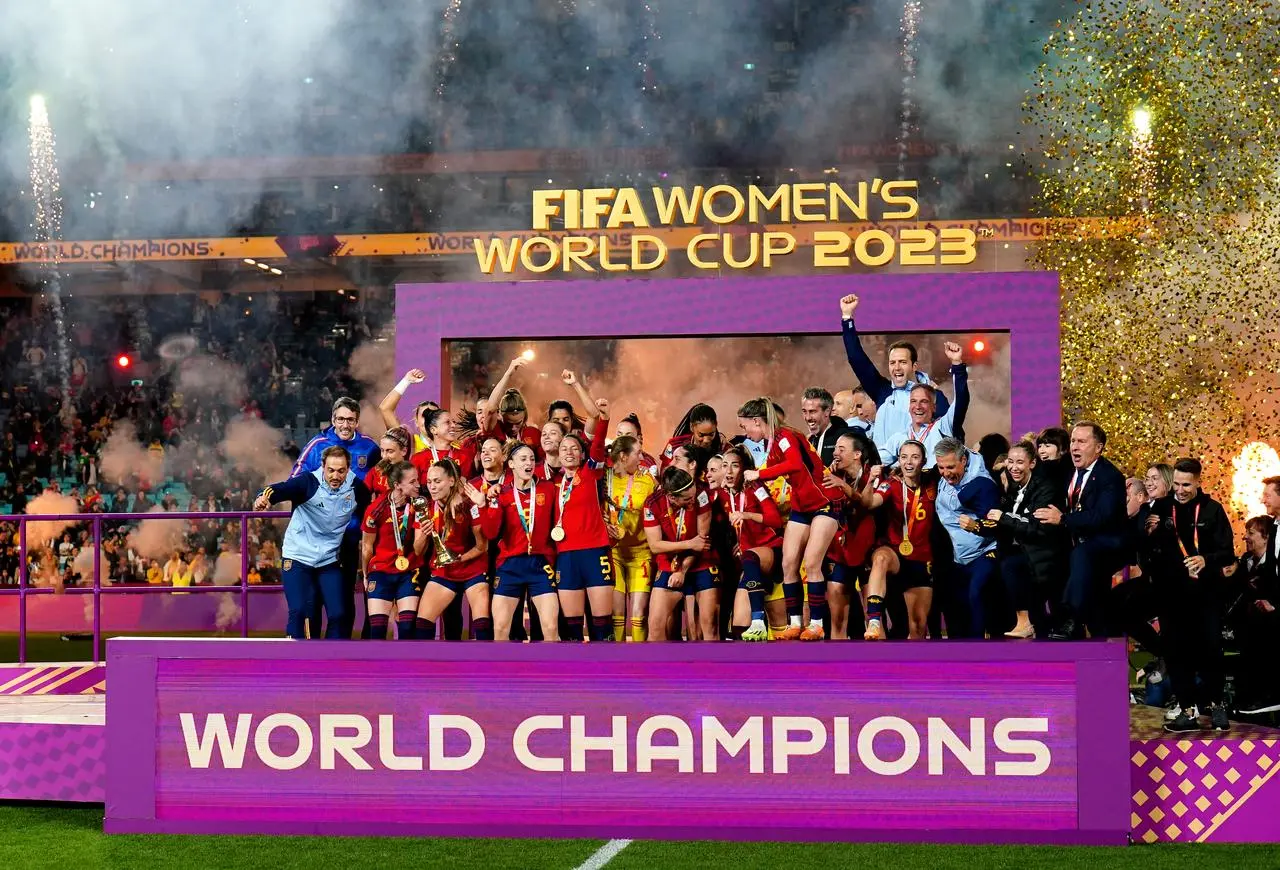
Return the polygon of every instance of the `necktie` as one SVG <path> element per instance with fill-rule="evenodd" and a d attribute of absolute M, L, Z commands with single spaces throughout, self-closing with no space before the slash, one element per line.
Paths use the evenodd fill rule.
<path fill-rule="evenodd" d="M 1077 469 L 1075 479 L 1072 489 L 1070 504 L 1070 508 L 1074 510 L 1079 503 L 1084 480 L 1086 473 L 1086 469 Z"/>

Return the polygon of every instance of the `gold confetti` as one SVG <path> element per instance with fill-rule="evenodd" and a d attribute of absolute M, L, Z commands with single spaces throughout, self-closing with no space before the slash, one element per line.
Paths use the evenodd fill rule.
<path fill-rule="evenodd" d="M 1026 121 L 1034 130 L 1038 147 L 1022 155 L 1041 178 L 1040 210 L 1050 216 L 1139 216 L 1139 231 L 1102 239 L 1070 238 L 1048 240 L 1036 249 L 1036 265 L 1059 272 L 1063 295 L 1063 380 L 1065 417 L 1097 419 L 1109 433 L 1108 454 L 1132 474 L 1148 463 L 1195 455 L 1205 460 L 1205 487 L 1232 510 L 1235 521 L 1262 511 L 1259 505 L 1232 501 L 1232 461 L 1252 441 L 1280 443 L 1280 409 L 1274 393 L 1280 382 L 1280 199 L 1280 127 L 1280 17 L 1276 9 L 1238 0 L 1150 3 L 1098 0 L 1081 4 L 1073 20 L 1058 22 L 1044 47 L 1045 58 L 1027 104 Z"/>

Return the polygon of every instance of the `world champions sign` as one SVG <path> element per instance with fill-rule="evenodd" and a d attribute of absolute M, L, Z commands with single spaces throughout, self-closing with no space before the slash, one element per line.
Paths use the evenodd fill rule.
<path fill-rule="evenodd" d="M 107 831 L 112 832 L 273 833 L 692 838 L 812 840 L 1123 842 L 1128 830 L 1127 700 L 1124 644 L 1017 645 L 831 644 L 818 649 L 732 645 L 376 644 L 122 639 L 108 642 L 112 688 L 107 697 Z"/>
<path fill-rule="evenodd" d="M 847 186 L 836 183 L 797 183 L 768 188 L 751 185 L 744 190 L 730 185 L 684 187 L 552 189 L 534 191 L 532 199 L 533 231 L 547 233 L 526 238 L 472 240 L 478 264 L 484 274 L 571 272 L 647 272 L 663 267 L 677 252 L 695 267 L 704 270 L 766 268 L 803 248 L 793 232 L 764 227 L 773 224 L 873 222 L 882 226 L 816 230 L 812 233 L 811 262 L 814 268 L 880 267 L 895 264 L 905 266 L 961 266 L 975 262 L 977 235 L 970 227 L 893 227 L 894 222 L 914 221 L 919 212 L 917 181 L 875 179 Z M 681 248 L 673 248 L 671 240 L 643 230 L 676 227 L 698 228 Z M 619 245 L 610 236 L 621 230 L 631 231 L 627 245 Z"/>

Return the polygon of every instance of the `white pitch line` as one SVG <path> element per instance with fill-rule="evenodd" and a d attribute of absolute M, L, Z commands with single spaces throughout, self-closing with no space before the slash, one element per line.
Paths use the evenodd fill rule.
<path fill-rule="evenodd" d="M 601 847 L 575 870 L 601 870 L 615 857 L 633 842 L 628 839 L 615 839 L 609 841 Z"/>

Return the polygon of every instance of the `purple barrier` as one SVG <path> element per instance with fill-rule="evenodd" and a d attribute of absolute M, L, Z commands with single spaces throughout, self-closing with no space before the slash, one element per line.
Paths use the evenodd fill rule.
<path fill-rule="evenodd" d="M 250 591 L 279 591 L 280 587 L 250 587 L 248 583 L 249 566 L 248 525 L 245 519 L 284 519 L 290 516 L 289 512 L 228 511 L 216 513 L 189 512 L 41 515 L 18 515 L 3 518 L 3 522 L 17 522 L 19 538 L 19 583 L 17 588 L 0 589 L 0 602 L 7 603 L 8 597 L 16 597 L 19 643 L 19 663 L 26 663 L 27 632 L 45 630 L 28 625 L 28 607 L 31 596 L 53 595 L 53 588 L 32 586 L 28 573 L 28 523 L 39 522 L 91 523 L 93 539 L 94 558 L 92 587 L 69 587 L 64 594 L 75 596 L 91 596 L 84 605 L 63 605 L 64 612 L 56 619 L 74 619 L 65 612 L 78 606 L 83 608 L 81 624 L 89 623 L 93 634 L 93 662 L 100 661 L 103 625 L 101 601 L 103 595 L 174 595 L 174 588 L 167 586 L 102 586 L 102 523 L 125 521 L 185 521 L 212 518 L 223 520 L 233 517 L 240 523 L 239 555 L 240 559 L 239 584 L 232 586 L 210 586 L 184 587 L 180 592 L 197 594 L 218 593 L 209 603 L 214 610 L 211 630 L 225 630 L 231 623 L 238 622 L 241 636 L 248 637 L 250 629 Z M 225 619 L 229 594 L 235 597 L 239 613 L 232 619 Z M 157 627 L 150 630 L 190 630 L 182 622 L 178 628 Z M 227 625 L 218 627 L 220 610 Z M 198 606 L 186 609 L 196 611 L 203 609 Z M 60 626 L 52 630 L 71 630 Z M 1 617 L 8 608 L 0 608 Z M 273 609 L 279 610 L 278 600 Z"/>
<path fill-rule="evenodd" d="M 602 645 L 441 644 L 113 639 L 109 646 L 107 832 L 704 838 L 752 840 L 873 840 L 951 842 L 1125 843 L 1129 832 L 1127 668 L 1123 643 L 1040 644 Z"/>

